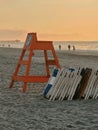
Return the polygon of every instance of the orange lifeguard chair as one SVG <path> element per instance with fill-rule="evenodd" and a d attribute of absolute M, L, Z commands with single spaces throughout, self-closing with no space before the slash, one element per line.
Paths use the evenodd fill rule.
<path fill-rule="evenodd" d="M 39 41 L 38 42 L 36 33 L 28 33 L 27 36 L 22 52 L 20 57 L 19 62 L 13 75 L 12 78 L 10 86 L 11 89 L 13 87 L 14 81 L 19 81 L 24 82 L 23 91 L 24 92 L 26 92 L 27 87 L 27 83 L 30 82 L 47 82 L 50 76 L 49 64 L 50 65 L 56 65 L 58 69 L 59 67 L 60 69 L 60 65 L 58 59 L 56 55 L 56 53 L 53 46 L 52 41 Z M 44 51 L 44 55 L 45 59 L 46 69 L 47 75 L 45 76 L 31 76 L 29 75 L 30 71 L 30 67 L 33 55 L 34 55 L 34 51 L 33 53 L 34 50 L 42 50 Z M 19 69 L 21 65 L 25 65 L 26 67 L 26 72 L 24 76 L 22 76 L 18 75 Z M 52 51 L 52 52 L 54 59 L 52 60 L 50 60 L 49 61 L 47 52 L 48 50 Z M 26 60 L 23 59 L 26 51 L 29 51 L 28 59 Z"/>

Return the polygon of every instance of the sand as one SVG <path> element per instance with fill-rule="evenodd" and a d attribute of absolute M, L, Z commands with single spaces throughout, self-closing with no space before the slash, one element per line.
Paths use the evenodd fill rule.
<path fill-rule="evenodd" d="M 36 83 L 28 84 L 28 88 L 26 93 L 22 93 L 22 83 L 17 82 L 15 83 L 13 88 L 9 90 L 10 81 L 19 59 L 19 57 L 21 53 L 21 49 L 1 48 L 0 49 L 0 130 L 98 130 L 98 99 L 96 100 L 88 99 L 90 100 L 75 100 L 69 101 L 65 100 L 61 102 L 62 101 L 54 101 L 50 102 L 46 99 L 44 98 L 42 94 L 45 87 L 46 83 Z M 62 67 L 64 66 L 68 67 L 69 66 L 73 67 L 74 66 L 90 67 L 96 69 L 98 69 L 98 54 L 91 54 L 87 52 L 83 53 L 83 52 L 74 51 L 76 52 L 62 51 L 57 51 L 57 54 L 59 58 L 60 63 Z M 31 73 L 32 74 L 34 70 L 34 73 L 43 74 L 45 73 L 43 56 L 42 52 L 35 52 L 34 61 L 33 59 L 34 63 Z M 53 67 L 50 67 L 51 71 L 53 71 Z"/>

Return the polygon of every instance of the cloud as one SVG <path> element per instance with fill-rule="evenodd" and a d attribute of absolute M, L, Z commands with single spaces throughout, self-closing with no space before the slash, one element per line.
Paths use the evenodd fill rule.
<path fill-rule="evenodd" d="M 50 33 L 52 34 L 46 33 L 40 33 L 39 36 L 42 40 L 43 37 L 44 39 L 47 38 L 53 40 L 74 40 L 82 38 L 80 37 L 85 37 L 83 34 L 79 33 L 70 33 L 60 34 L 56 34 Z"/>
<path fill-rule="evenodd" d="M 74 36 L 81 36 L 83 34 L 79 33 L 72 33 L 60 34 L 56 34 L 50 33 L 52 34 L 46 33 L 41 33 L 38 35 L 43 36 L 51 36 L 49 37 L 54 36 L 52 37 L 56 36 L 55 37 L 59 36 L 60 37 L 64 37 L 69 36 L 67 37 Z"/>
<path fill-rule="evenodd" d="M 13 40 L 18 39 L 22 40 L 25 35 L 26 37 L 26 31 L 22 30 L 14 30 L 6 29 L 2 29 L 4 30 L 0 30 L 0 40 Z"/>
<path fill-rule="evenodd" d="M 82 37 L 82 39 L 86 37 L 80 33 L 67 33 L 63 34 L 49 33 L 38 33 L 37 36 L 38 34 L 38 39 L 41 40 L 51 40 L 56 41 L 71 40 L 81 40 Z M 0 40 L 14 40 L 18 39 L 19 40 L 25 41 L 27 35 L 27 31 L 23 30 L 17 30 L 3 29 L 4 30 L 0 30 Z"/>

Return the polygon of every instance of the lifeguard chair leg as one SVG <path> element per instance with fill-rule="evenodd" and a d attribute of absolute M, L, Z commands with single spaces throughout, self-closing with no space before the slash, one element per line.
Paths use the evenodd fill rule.
<path fill-rule="evenodd" d="M 27 82 L 24 82 L 23 91 L 25 93 L 27 89 Z"/>
<path fill-rule="evenodd" d="M 19 62 L 14 73 L 14 76 L 12 78 L 12 82 L 11 80 L 10 87 L 8 88 L 12 88 L 14 84 L 15 79 L 14 78 L 15 75 L 16 77 L 19 71 L 19 69 L 21 65 L 21 61 L 22 61 L 26 50 L 24 48 L 23 50 L 20 57 Z"/>
<path fill-rule="evenodd" d="M 26 74 L 25 78 L 28 78 L 29 76 L 30 68 L 32 57 L 33 53 L 34 54 L 32 50 L 31 50 L 29 54 L 28 64 L 26 70 Z M 26 92 L 27 88 L 27 82 L 24 82 L 23 91 L 24 92 Z"/>
<path fill-rule="evenodd" d="M 53 48 L 52 53 L 54 57 L 56 66 L 59 68 L 61 68 L 56 54 L 55 50 Z"/>
<path fill-rule="evenodd" d="M 14 84 L 14 80 L 12 80 L 10 84 L 10 87 L 8 88 L 12 88 Z"/>
<path fill-rule="evenodd" d="M 47 76 L 50 76 L 50 72 L 48 62 L 48 57 L 47 52 L 48 51 L 44 50 L 44 54 L 46 67 Z"/>

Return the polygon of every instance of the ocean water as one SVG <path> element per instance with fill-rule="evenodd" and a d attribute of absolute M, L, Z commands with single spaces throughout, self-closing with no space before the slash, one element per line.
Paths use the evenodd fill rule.
<path fill-rule="evenodd" d="M 59 50 L 59 45 L 61 45 L 61 50 L 68 50 L 68 45 L 72 46 L 71 47 L 71 50 L 73 50 L 73 47 L 74 45 L 76 50 L 79 50 L 84 51 L 82 50 L 87 51 L 97 51 L 98 49 L 98 41 L 54 41 L 53 44 L 55 49 L 58 50 Z M 24 44 L 24 42 L 9 42 L 5 41 L 7 42 L 0 42 L 0 47 L 4 47 L 17 48 L 23 48 Z"/>
<path fill-rule="evenodd" d="M 73 50 L 73 46 L 75 46 L 75 49 L 78 50 L 83 50 L 87 51 L 85 50 L 89 51 L 89 50 L 93 51 L 98 50 L 98 41 L 64 41 L 66 42 L 62 41 L 62 42 L 57 41 L 53 43 L 55 44 L 54 45 L 57 50 L 59 50 L 59 45 L 61 45 L 61 49 L 64 50 L 68 50 L 68 45 L 72 46 L 71 47 L 71 50 Z"/>

